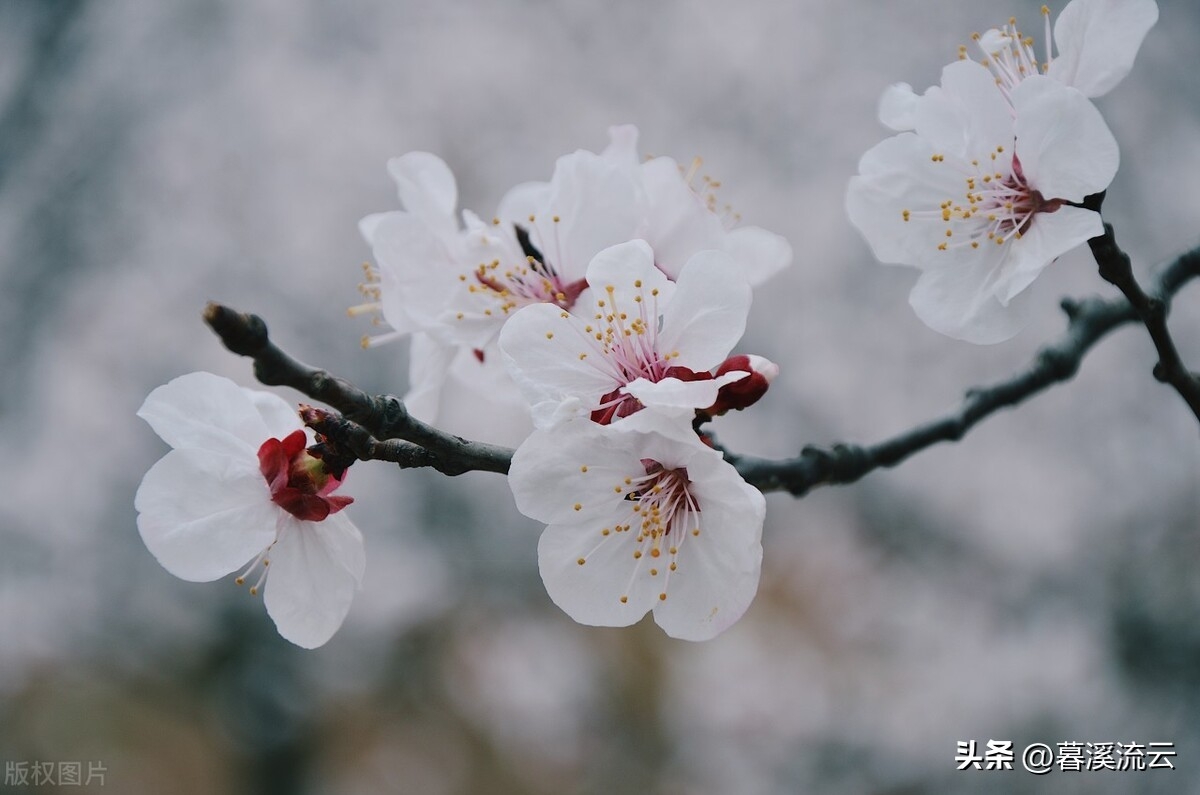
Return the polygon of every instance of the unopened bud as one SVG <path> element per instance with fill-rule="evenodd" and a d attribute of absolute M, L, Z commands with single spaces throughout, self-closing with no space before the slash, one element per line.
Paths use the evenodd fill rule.
<path fill-rule="evenodd" d="M 739 354 L 727 358 L 717 369 L 715 375 L 720 376 L 729 372 L 742 371 L 749 373 L 746 377 L 720 387 L 716 402 L 703 412 L 711 417 L 719 416 L 730 410 L 741 410 L 757 402 L 766 392 L 770 384 L 779 373 L 778 365 L 763 357 L 756 355 Z"/>

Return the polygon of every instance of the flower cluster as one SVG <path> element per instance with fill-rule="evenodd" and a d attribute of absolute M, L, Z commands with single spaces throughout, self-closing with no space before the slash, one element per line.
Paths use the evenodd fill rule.
<path fill-rule="evenodd" d="M 982 344 L 1010 339 L 1024 325 L 1030 285 L 1055 258 L 1104 231 L 1099 213 L 1081 206 L 1084 198 L 1106 190 L 1120 162 L 1116 141 L 1090 98 L 1106 93 L 1128 73 L 1143 38 L 1158 16 L 1155 0 L 1071 0 L 1050 30 L 1049 9 L 1044 7 L 1046 59 L 1039 63 L 1033 40 L 1016 29 L 1016 21 L 973 37 L 983 58 L 970 61 L 968 46 L 960 47 L 959 60 L 944 69 L 941 82 L 918 97 L 906 83 L 887 89 L 879 107 L 882 122 L 900 133 L 866 152 L 847 191 L 847 211 L 881 262 L 911 265 L 923 270 L 909 301 L 925 324 L 947 335 Z"/>
<path fill-rule="evenodd" d="M 509 190 L 488 222 L 466 209 L 456 219 L 457 187 L 450 169 L 435 155 L 416 151 L 390 161 L 387 168 L 396 182 L 404 209 L 368 216 L 359 225 L 374 254 L 376 267 L 367 266 L 366 301 L 351 313 L 377 313 L 393 331 L 364 339 L 365 346 L 406 336 L 411 337 L 409 410 L 420 419 L 435 423 L 444 388 L 467 388 L 492 411 L 498 403 L 525 404 L 501 362 L 496 342 L 509 319 L 525 306 L 540 305 L 547 311 L 569 311 L 591 302 L 586 274 L 594 258 L 610 246 L 642 239 L 654 250 L 653 267 L 674 280 L 693 256 L 702 251 L 723 251 L 750 284 L 760 283 L 791 262 L 791 248 L 783 238 L 757 227 L 739 225 L 737 214 L 715 202 L 719 182 L 697 176 L 698 163 L 686 171 L 668 156 L 638 162 L 636 127 L 621 126 L 610 129 L 611 145 L 599 154 L 582 150 L 560 157 L 548 182 L 527 182 Z"/>
<path fill-rule="evenodd" d="M 388 163 L 405 210 L 366 217 L 360 225 L 378 263 L 363 287 L 371 301 L 352 311 L 378 312 L 394 330 L 366 344 L 408 334 L 413 338 L 408 406 L 418 416 L 432 421 L 451 374 L 457 371 L 485 400 L 481 411 L 518 396 L 536 428 L 516 451 L 509 480 L 520 511 L 548 525 L 538 550 L 541 572 L 553 601 L 581 623 L 629 625 L 653 608 L 657 622 L 673 637 L 710 638 L 742 615 L 758 587 L 764 502 L 693 428 L 693 423 L 751 405 L 764 394 L 778 367 L 758 355 L 728 356 L 745 329 L 753 288 L 790 263 L 792 249 L 783 238 L 757 227 L 737 225 L 737 214 L 715 202 L 718 183 L 663 156 L 639 162 L 635 127 L 612 127 L 609 147 L 600 154 L 580 150 L 559 159 L 549 182 L 522 183 L 507 194 L 489 223 L 464 210 L 461 227 L 454 217 L 456 186 L 447 165 L 428 153 L 411 153 Z"/>
<path fill-rule="evenodd" d="M 350 310 L 391 327 L 363 344 L 410 339 L 409 414 L 433 423 L 450 390 L 467 389 L 484 417 L 507 405 L 520 408 L 523 428 L 496 427 L 499 439 L 518 438 L 508 479 L 519 511 L 546 525 L 536 553 L 550 599 L 580 623 L 613 626 L 631 625 L 649 613 L 671 637 L 711 639 L 741 617 L 758 590 L 765 502 L 704 435 L 705 422 L 760 400 L 779 368 L 761 356 L 733 352 L 748 322 L 753 289 L 791 262 L 791 248 L 781 236 L 747 225 L 715 199 L 719 183 L 665 157 L 639 160 L 635 127 L 619 126 L 603 152 L 577 151 L 558 159 L 549 181 L 523 183 L 509 191 L 489 219 L 458 208 L 457 185 L 448 165 L 431 153 L 413 152 L 388 162 L 404 209 L 367 216 L 359 224 L 377 263 L 366 266 L 365 303 Z M 1035 278 L 1056 258 L 1104 230 L 1093 196 L 1106 190 L 1119 165 L 1118 145 L 1092 101 L 1123 80 L 1158 13 L 1154 0 L 1071 0 L 1052 28 L 1045 8 L 1045 60 L 1014 22 L 973 37 L 981 59 L 964 46 L 936 85 L 919 95 L 904 83 L 884 91 L 879 118 L 897 134 L 866 152 L 846 193 L 847 212 L 880 260 L 922 270 L 909 300 L 921 320 L 940 332 L 977 343 L 1001 342 L 1019 331 Z M 138 412 L 173 449 L 148 471 L 136 495 L 139 531 L 148 549 L 170 572 L 190 581 L 214 580 L 244 567 L 237 584 L 252 576 L 281 635 L 302 647 L 319 646 L 338 629 L 363 576 L 363 538 L 341 511 L 353 500 L 336 494 L 349 463 L 333 441 L 314 442 L 286 402 L 207 373 L 192 373 L 155 390 Z"/>

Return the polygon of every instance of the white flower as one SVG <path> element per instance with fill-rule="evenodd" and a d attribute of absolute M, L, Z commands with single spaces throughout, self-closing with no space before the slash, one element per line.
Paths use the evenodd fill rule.
<path fill-rule="evenodd" d="M 578 623 L 627 627 L 653 609 L 655 621 L 672 637 L 690 640 L 708 640 L 733 624 L 744 613 L 757 591 L 762 559 L 761 534 L 766 509 L 762 494 L 745 483 L 720 454 L 702 444 L 693 433 L 690 440 L 665 426 L 656 429 L 654 416 L 644 412 L 636 431 L 579 420 L 533 433 L 514 454 L 509 480 L 519 511 L 548 525 L 538 545 L 539 570 L 551 599 Z"/>
<path fill-rule="evenodd" d="M 1026 77 L 1043 74 L 1090 97 L 1099 97 L 1111 90 L 1129 73 L 1146 34 L 1157 21 L 1158 9 L 1155 0 L 1071 0 L 1058 17 L 1051 32 L 1049 7 L 1043 5 L 1045 60 L 1039 63 L 1034 40 L 1017 30 L 1015 17 L 1003 27 L 972 36 L 982 54 L 982 63 L 989 68 L 1006 97 Z M 914 130 L 913 110 L 919 99 L 908 84 L 898 82 L 885 92 L 880 104 L 880 117 L 884 124 L 897 131 Z M 960 59 L 968 58 L 968 48 L 962 45 L 959 52 Z M 1058 55 L 1051 54 L 1056 45 Z"/>
<path fill-rule="evenodd" d="M 638 129 L 631 125 L 610 127 L 610 145 L 602 155 L 607 159 L 624 167 L 637 181 L 643 203 L 641 223 L 634 237 L 646 240 L 654 251 L 656 265 L 672 279 L 677 278 L 684 264 L 697 252 L 714 249 L 726 252 L 749 283 L 755 287 L 792 263 L 792 248 L 783 237 L 756 226 L 740 226 L 740 216 L 728 205 L 718 205 L 716 195 L 720 182 L 703 175 L 696 186 L 701 161 L 696 157 L 685 171 L 671 157 L 657 157 L 641 162 L 637 151 Z"/>
<path fill-rule="evenodd" d="M 550 183 L 529 183 L 513 188 L 501 203 L 499 213 L 488 224 L 464 210 L 462 229 L 454 217 L 458 189 L 448 166 L 433 154 L 414 152 L 388 162 L 406 210 L 367 216 L 359 228 L 372 247 L 379 271 L 369 270 L 365 290 L 374 301 L 352 309 L 352 313 L 379 311 L 395 332 L 363 340 L 367 345 L 413 334 L 409 402 L 416 417 L 433 422 L 451 371 L 461 376 L 448 382 L 473 387 L 481 399 L 520 405 L 520 396 L 507 378 L 489 378 L 481 366 L 496 355 L 495 338 L 507 318 L 523 305 L 544 302 L 563 307 L 571 306 L 585 286 L 583 276 L 589 259 L 602 248 L 632 238 L 638 224 L 638 203 L 634 183 L 622 169 L 593 153 L 581 151 L 560 158 Z"/>
<path fill-rule="evenodd" d="M 1024 325 L 1025 291 L 1042 270 L 1057 257 L 1103 231 L 1099 214 L 1076 205 L 1086 196 L 1106 189 L 1120 162 L 1117 144 L 1097 110 L 1080 91 L 1043 75 L 1029 75 L 1007 91 L 999 89 L 992 73 L 979 63 L 963 60 L 946 67 L 940 83 L 909 108 L 914 132 L 906 132 L 880 143 L 865 154 L 847 192 L 847 212 L 882 262 L 912 265 L 925 271 L 910 294 L 910 303 L 926 324 L 942 333 L 977 343 L 994 343 L 1011 337 Z"/>
<path fill-rule="evenodd" d="M 365 563 L 362 535 L 340 511 L 352 499 L 329 495 L 341 481 L 325 473 L 318 461 L 303 451 L 308 440 L 295 411 L 275 395 L 241 388 L 229 380 L 203 371 L 182 376 L 152 391 L 138 412 L 173 449 L 144 475 L 135 498 L 138 529 L 147 548 L 170 573 L 189 581 L 212 581 L 250 564 L 238 582 L 257 567 L 262 569 L 252 594 L 265 584 L 264 602 L 282 637 L 309 649 L 324 644 L 342 623 L 360 583 Z"/>
<path fill-rule="evenodd" d="M 719 365 L 743 334 L 751 299 L 750 288 L 724 252 L 706 250 L 691 257 L 674 284 L 654 265 L 654 254 L 644 240 L 636 240 L 610 247 L 596 256 L 586 270 L 593 300 L 590 313 L 581 305 L 571 312 L 546 304 L 529 306 L 512 316 L 501 333 L 500 347 L 512 375 L 532 405 L 535 425 L 545 428 L 567 417 L 585 413 L 601 424 L 617 420 L 646 407 L 687 417 L 715 403 L 720 387 L 748 376 L 748 371 L 734 370 L 713 378 L 709 370 Z"/>
<path fill-rule="evenodd" d="M 700 189 L 693 189 L 695 167 L 685 176 L 672 159 L 659 157 L 640 164 L 636 151 L 637 129 L 629 125 L 610 128 L 611 144 L 601 155 L 581 150 L 559 158 L 550 181 L 519 184 L 506 194 L 490 224 L 463 210 L 461 227 L 455 216 L 458 188 L 448 166 L 433 154 L 414 152 L 388 162 L 405 210 L 367 216 L 359 227 L 373 250 L 378 268 L 367 266 L 366 303 L 351 309 L 351 314 L 380 313 L 394 331 L 363 339 L 366 346 L 412 334 L 410 391 L 404 400 L 416 417 L 434 423 L 446 385 L 466 385 L 489 403 L 517 404 L 519 397 L 509 380 L 491 378 L 483 371 L 495 354 L 495 338 L 509 316 L 522 307 L 540 302 L 569 310 L 582 296 L 586 266 L 600 250 L 639 237 L 655 246 L 656 265 L 674 279 L 691 256 L 708 248 L 725 251 L 745 277 L 757 284 L 791 262 L 791 248 L 783 238 L 756 227 L 736 227 L 733 211 L 715 207 L 717 183 L 705 177 Z"/>

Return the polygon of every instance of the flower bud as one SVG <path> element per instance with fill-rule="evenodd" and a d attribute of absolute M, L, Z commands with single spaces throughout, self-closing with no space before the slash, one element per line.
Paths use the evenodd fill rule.
<path fill-rule="evenodd" d="M 763 357 L 756 355 L 739 354 L 727 358 L 717 369 L 715 375 L 720 376 L 733 371 L 744 371 L 749 374 L 740 380 L 721 386 L 715 404 L 702 411 L 710 417 L 720 416 L 730 410 L 741 410 L 757 402 L 766 392 L 770 384 L 779 373 L 778 365 Z"/>

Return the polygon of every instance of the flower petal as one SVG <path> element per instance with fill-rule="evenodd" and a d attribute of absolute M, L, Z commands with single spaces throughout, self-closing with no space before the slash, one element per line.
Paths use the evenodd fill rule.
<path fill-rule="evenodd" d="M 1132 68 L 1137 53 L 1146 34 L 1158 19 L 1158 8 L 1155 0 L 1072 0 L 1062 11 L 1054 24 L 1054 38 L 1058 53 L 1049 66 L 1048 76 L 1066 85 L 1075 87 L 1089 98 L 1104 95 L 1124 78 Z"/>
<path fill-rule="evenodd" d="M 638 144 L 639 131 L 635 125 L 627 124 L 610 126 L 608 130 L 610 141 L 609 146 L 600 154 L 604 159 L 624 169 L 631 170 L 639 165 Z"/>
<path fill-rule="evenodd" d="M 518 509 L 524 515 L 547 524 L 568 524 L 605 516 L 611 522 L 623 499 L 612 487 L 637 468 L 639 458 L 629 453 L 629 441 L 613 430 L 584 419 L 574 419 L 551 430 L 536 430 L 515 450 L 508 481 Z"/>
<path fill-rule="evenodd" d="M 532 213 L 534 221 L 514 219 L 527 225 L 531 240 L 564 282 L 569 283 L 583 277 L 592 258 L 603 249 L 633 237 L 637 229 L 639 217 L 639 204 L 635 184 L 626 170 L 593 153 L 581 150 L 558 159 L 544 206 Z"/>
<path fill-rule="evenodd" d="M 720 388 L 726 384 L 745 378 L 750 373 L 743 371 L 731 371 L 715 378 L 695 381 L 686 381 L 669 377 L 654 383 L 644 378 L 639 378 L 632 381 L 624 388 L 626 392 L 636 398 L 649 409 L 675 414 L 692 414 L 694 410 L 710 407 L 716 401 Z"/>
<path fill-rule="evenodd" d="M 559 308 L 548 304 L 532 304 L 518 311 L 505 323 L 499 338 L 499 346 L 510 374 L 531 406 L 550 401 L 558 403 L 570 397 L 578 398 L 591 409 L 604 394 L 614 389 L 614 376 L 606 367 L 603 354 L 587 332 L 583 321 Z"/>
<path fill-rule="evenodd" d="M 202 371 L 180 376 L 152 391 L 137 412 L 163 440 L 173 447 L 205 450 L 226 455 L 241 456 L 253 461 L 260 443 L 274 435 L 246 390 L 226 378 Z M 293 414 L 292 430 L 301 426 L 299 419 Z"/>
<path fill-rule="evenodd" d="M 911 131 L 915 128 L 915 112 L 917 103 L 920 98 L 913 90 L 910 84 L 901 82 L 889 86 L 883 93 L 879 102 L 878 115 L 882 124 L 897 132 Z"/>
<path fill-rule="evenodd" d="M 657 347 L 662 354 L 678 352 L 671 364 L 699 371 L 709 369 L 720 363 L 743 335 L 751 302 L 751 288 L 729 255 L 718 251 L 701 251 L 690 258 L 680 274 L 674 294 L 662 312 L 663 318 Z"/>
<path fill-rule="evenodd" d="M 410 387 L 403 400 L 405 406 L 413 417 L 427 423 L 436 423 L 442 389 L 457 350 L 424 333 L 415 333 L 411 339 L 409 359 L 409 379 Z"/>
<path fill-rule="evenodd" d="M 372 249 L 380 271 L 381 300 L 384 317 L 395 330 L 405 332 L 436 327 L 447 304 L 459 284 L 458 276 L 463 269 L 452 247 L 458 242 L 454 238 L 441 235 L 422 218 L 411 213 L 394 212 L 385 214 L 374 223 Z"/>
<path fill-rule="evenodd" d="M 1014 241 L 1008 259 L 995 287 L 995 295 L 1002 304 L 1006 304 L 1032 282 L 1042 270 L 1063 254 L 1084 243 L 1089 239 L 1103 234 L 1103 224 L 1099 213 L 1071 206 L 1063 206 L 1052 213 L 1039 213 L 1020 240 Z"/>
<path fill-rule="evenodd" d="M 602 534 L 611 524 L 604 526 L 600 518 L 572 524 L 550 524 L 543 533 L 538 544 L 539 570 L 550 599 L 576 622 L 593 626 L 628 626 L 640 620 L 658 600 L 659 583 L 644 572 L 650 565 L 646 556 L 634 559 L 635 545 L 633 532 Z M 577 562 L 581 559 L 587 561 L 582 566 Z"/>
<path fill-rule="evenodd" d="M 678 543 L 677 570 L 670 572 L 666 587 L 667 598 L 654 606 L 655 621 L 671 637 L 697 641 L 713 638 L 741 617 L 755 596 L 760 578 L 762 556 L 761 535 L 765 512 L 765 501 L 762 494 L 744 482 L 733 467 L 718 457 L 696 456 L 689 464 L 690 489 L 699 504 L 698 535 L 692 535 L 693 528 L 685 528 Z"/>
<path fill-rule="evenodd" d="M 303 426 L 298 415 L 298 406 L 289 403 L 274 393 L 246 388 L 241 388 L 261 416 L 267 431 L 268 437 L 282 439 Z M 308 431 L 310 440 L 313 434 Z"/>
<path fill-rule="evenodd" d="M 904 220 L 904 210 L 918 211 L 938 207 L 948 198 L 961 195 L 963 182 L 958 164 L 949 155 L 946 162 L 935 163 L 931 160 L 934 150 L 930 143 L 912 133 L 902 133 L 881 142 L 864 154 L 859 165 L 859 175 L 850 180 L 846 197 L 846 209 L 851 221 L 864 236 L 877 259 L 884 263 L 916 265 L 924 268 L 946 259 L 937 247 L 944 239 L 944 225 Z"/>
<path fill-rule="evenodd" d="M 725 230 L 721 219 L 711 211 L 691 187 L 672 158 L 660 157 L 644 163 L 641 170 L 642 182 L 649 203 L 643 233 L 653 249 L 656 264 L 671 278 L 676 278 L 690 257 L 701 250 L 723 248 Z"/>
<path fill-rule="evenodd" d="M 1079 201 L 1086 196 L 1106 189 L 1116 173 L 1119 162 L 1119 149 L 1116 141 L 1095 105 L 1078 91 L 1044 76 L 1030 76 L 1012 91 L 1013 106 L 1017 115 L 1015 126 L 1018 141 L 1017 150 L 1024 173 L 1030 184 L 1046 198 Z"/>
<path fill-rule="evenodd" d="M 1022 293 L 1004 306 L 995 295 L 999 264 L 991 258 L 982 258 L 924 271 L 909 295 L 909 303 L 923 322 L 931 328 L 949 336 L 978 344 L 991 344 L 1010 339 L 1025 326 L 1028 314 L 1028 291 Z M 1004 252 L 997 252 L 997 256 L 1004 256 Z"/>
<path fill-rule="evenodd" d="M 793 251 L 790 244 L 784 237 L 755 226 L 737 227 L 728 234 L 725 239 L 724 251 L 731 256 L 750 285 L 755 286 L 761 284 L 791 264 L 793 257 Z"/>
<path fill-rule="evenodd" d="M 340 626 L 360 585 L 365 565 L 365 556 L 362 535 L 349 519 L 339 512 L 319 522 L 304 522 L 289 516 L 280 523 L 278 540 L 270 552 L 270 571 L 263 600 L 282 637 L 304 648 L 315 648 L 325 643 Z"/>
<path fill-rule="evenodd" d="M 995 78 L 987 68 L 973 61 L 961 60 L 944 67 L 940 86 L 931 87 L 914 108 L 915 130 L 941 154 L 952 155 L 968 160 L 989 153 L 1002 146 L 1011 151 L 1013 136 L 1012 114 L 1004 95 L 996 86 Z"/>
<path fill-rule="evenodd" d="M 406 210 L 440 232 L 448 234 L 454 232 L 456 225 L 454 214 L 457 201 L 457 186 L 451 170 L 441 158 L 426 152 L 415 151 L 389 160 L 387 166 L 389 172 L 397 184 L 399 197 Z"/>
<path fill-rule="evenodd" d="M 229 456 L 202 449 L 177 449 L 168 453 L 146 473 L 135 495 L 138 530 L 146 546 L 163 567 L 176 576 L 189 581 L 211 581 L 235 571 L 268 547 L 276 537 L 276 520 L 283 512 L 272 504 L 268 486 L 259 470 L 256 455 Z"/>

